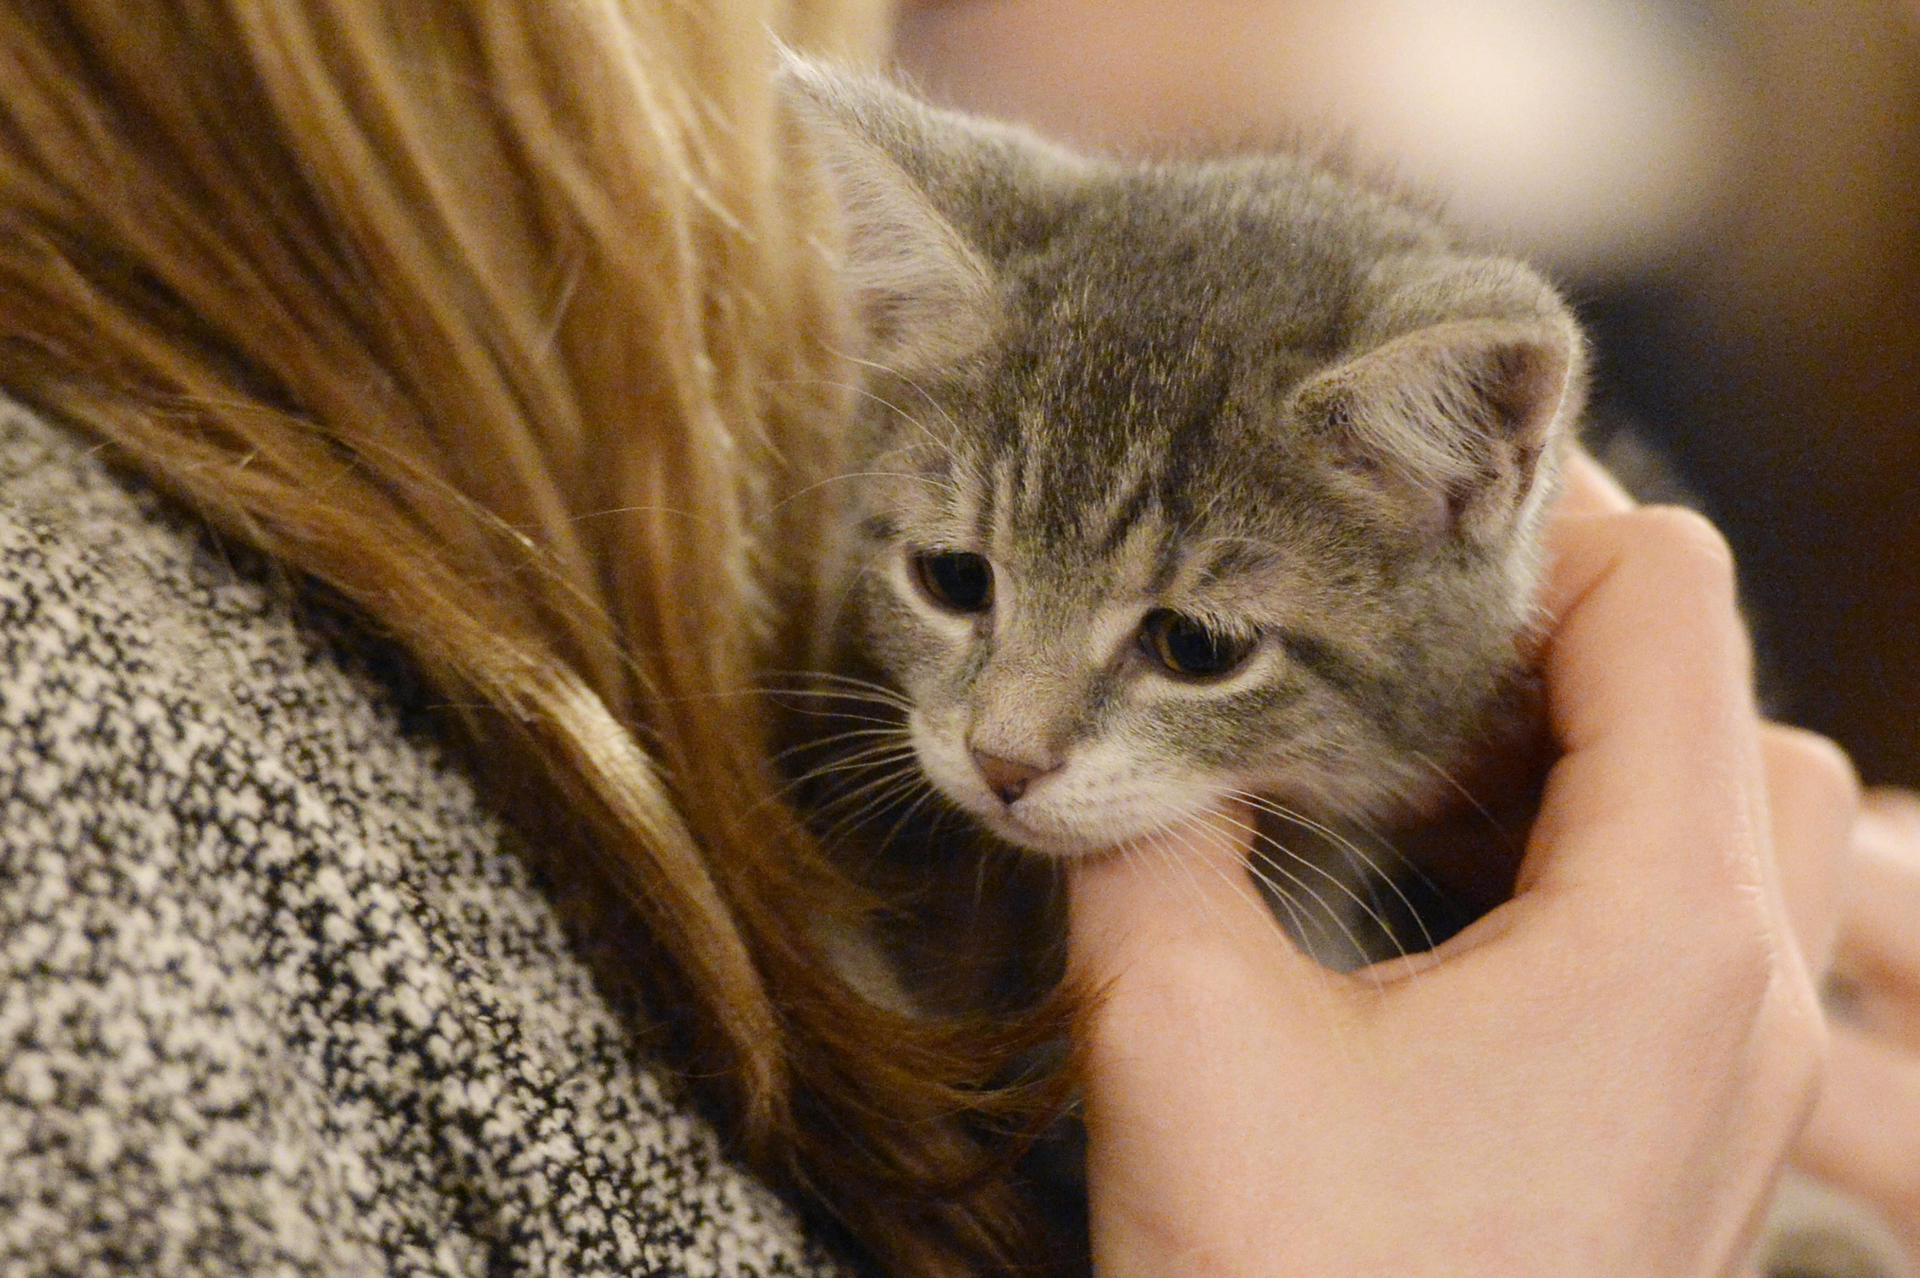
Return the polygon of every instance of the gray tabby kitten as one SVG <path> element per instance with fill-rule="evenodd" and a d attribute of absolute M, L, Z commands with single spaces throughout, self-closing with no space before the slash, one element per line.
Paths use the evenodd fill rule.
<path fill-rule="evenodd" d="M 1190 820 L 1228 795 L 1256 795 L 1313 821 L 1400 822 L 1431 815 L 1481 760 L 1532 734 L 1529 645 L 1543 508 L 1582 399 L 1583 342 L 1564 303 L 1528 266 L 1458 247 L 1434 222 L 1379 194 L 1294 158 L 1136 165 L 1073 156 L 1023 132 L 930 108 L 887 86 L 795 65 L 788 71 L 848 212 L 847 272 L 863 311 L 870 375 L 846 481 L 825 665 L 873 674 L 896 694 L 919 769 L 945 799 L 1004 841 L 1058 858 L 1107 849 Z"/>
<path fill-rule="evenodd" d="M 1055 858 L 1105 851 L 1183 823 L 1235 795 L 1291 822 L 1290 854 L 1350 823 L 1413 827 L 1473 787 L 1491 804 L 1544 759 L 1531 650 L 1543 511 L 1583 403 L 1584 343 L 1565 304 L 1530 267 L 1458 245 L 1432 220 L 1369 188 L 1288 156 L 1151 165 L 1079 157 L 1018 130 L 931 108 L 878 81 L 850 79 L 795 61 L 782 72 L 846 206 L 847 275 L 860 306 L 868 374 L 824 580 L 823 700 L 857 700 L 850 731 L 802 766 L 831 777 L 853 764 L 879 772 L 848 792 L 875 829 L 897 834 L 921 806 L 920 778 L 998 840 Z M 1802 1182 L 1790 1182 L 1754 1259 L 1774 1278 L 1885 1278 L 1906 1272 L 1879 1224 Z M 1303 873 L 1267 862 L 1338 925 L 1316 932 L 1273 882 L 1296 936 L 1325 961 L 1348 967 L 1412 940 L 1425 921 L 1384 916 L 1359 881 L 1322 866 Z M 987 873 L 965 858 L 890 946 L 918 997 L 980 940 Z M 1016 912 L 999 934 L 1031 980 L 1033 912 Z M 923 848 L 938 825 L 912 828 L 906 879 L 946 871 Z M 1465 856 L 1487 857 L 1492 815 L 1481 808 L 1466 830 Z M 974 909 L 940 913 L 971 890 Z"/>

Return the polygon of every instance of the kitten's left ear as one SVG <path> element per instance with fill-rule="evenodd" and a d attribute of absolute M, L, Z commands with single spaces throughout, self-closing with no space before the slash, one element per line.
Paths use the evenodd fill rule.
<path fill-rule="evenodd" d="M 1544 498 L 1554 452 L 1578 411 L 1581 341 L 1570 319 L 1557 310 L 1525 319 L 1459 319 L 1432 323 L 1395 337 L 1313 378 L 1295 394 L 1296 410 L 1331 448 L 1333 465 L 1353 483 L 1392 504 L 1400 517 L 1431 535 L 1455 534 L 1471 542 L 1490 545 L 1533 514 Z"/>
<path fill-rule="evenodd" d="M 997 304 L 993 274 L 986 259 L 936 205 L 923 175 L 910 170 L 910 161 L 922 161 L 928 109 L 879 79 L 847 75 L 788 54 L 782 58 L 777 82 L 784 97 L 795 107 L 840 206 L 844 235 L 842 273 L 873 361 L 903 373 L 938 368 L 982 344 L 989 336 Z"/>

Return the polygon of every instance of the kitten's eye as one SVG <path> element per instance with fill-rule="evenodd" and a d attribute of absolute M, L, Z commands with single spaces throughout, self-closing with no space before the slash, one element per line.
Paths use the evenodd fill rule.
<path fill-rule="evenodd" d="M 1140 643 L 1144 652 L 1165 670 L 1180 677 L 1201 680 L 1221 678 L 1240 666 L 1253 651 L 1257 641 L 1254 637 L 1223 634 L 1188 616 L 1166 609 L 1157 609 L 1148 614 L 1141 626 Z"/>
<path fill-rule="evenodd" d="M 968 552 L 942 551 L 926 551 L 912 554 L 910 563 L 917 585 L 933 603 L 948 611 L 964 614 L 984 613 L 991 607 L 993 600 L 993 573 L 989 561 L 983 556 Z"/>

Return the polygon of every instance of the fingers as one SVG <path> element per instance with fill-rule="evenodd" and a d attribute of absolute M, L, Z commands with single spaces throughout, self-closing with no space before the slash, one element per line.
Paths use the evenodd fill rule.
<path fill-rule="evenodd" d="M 1551 529 L 1548 601 L 1558 614 L 1544 654 L 1550 719 L 1566 755 L 1556 767 L 1522 874 L 1522 883 L 1545 882 L 1556 874 L 1599 875 L 1634 899 L 1651 902 L 1694 900 L 1693 885 L 1727 882 L 1728 873 L 1756 885 L 1770 871 L 1755 860 L 1767 837 L 1758 716 L 1750 688 L 1750 659 L 1727 547 L 1707 522 L 1685 511 L 1651 507 L 1614 514 L 1561 516 Z M 1695 837 L 1676 842 L 1675 829 L 1695 831 Z"/>
<path fill-rule="evenodd" d="M 1863 800 L 1863 829 L 1867 832 L 1868 852 L 1873 858 L 1899 870 L 1909 876 L 1920 876 L 1920 795 L 1908 790 L 1883 788 L 1868 793 Z"/>
<path fill-rule="evenodd" d="M 1680 512 L 1644 511 L 1587 455 L 1570 456 L 1552 532 L 1554 559 L 1545 602 L 1551 613 L 1578 623 L 1563 627 L 1555 652 L 1580 678 L 1556 684 L 1573 695 L 1562 699 L 1555 722 L 1570 749 L 1580 741 L 1590 708 L 1607 714 L 1626 697 L 1647 713 L 1616 726 L 1623 735 L 1664 719 L 1668 744 L 1680 743 L 1673 733 L 1697 732 L 1692 767 L 1670 768 L 1677 756 L 1643 746 L 1640 770 L 1621 774 L 1616 803 L 1631 802 L 1627 792 L 1667 778 L 1666 794 L 1694 789 L 1701 817 L 1717 801 L 1711 774 L 1734 762 L 1709 750 L 1713 721 L 1736 725 L 1750 716 L 1748 658 L 1725 548 L 1705 525 Z M 1793 729 L 1768 724 L 1759 740 L 1782 902 L 1813 970 L 1822 970 L 1832 952 L 1839 908 L 1838 872 L 1858 802 L 1858 784 L 1847 759 L 1831 742 Z M 1599 665 L 1583 666 L 1586 643 L 1597 653 L 1637 620 L 1642 629 L 1639 657 L 1616 652 L 1618 667 L 1636 666 L 1645 677 L 1635 687 Z M 1744 805 L 1751 812 L 1756 795 L 1739 796 L 1723 787 L 1717 797 L 1730 811 Z M 1634 597 L 1652 606 L 1636 620 L 1622 605 Z M 1608 625 L 1606 613 L 1618 606 L 1619 624 Z M 1920 955 L 1915 955 L 1916 993 L 1920 995 Z M 1722 677 L 1702 679 L 1717 667 Z"/>
<path fill-rule="evenodd" d="M 1612 476 L 1581 448 L 1570 451 L 1562 471 L 1556 512 L 1559 517 L 1579 517 L 1621 513 L 1633 508 L 1636 503 Z"/>
<path fill-rule="evenodd" d="M 1869 1204 L 1897 1230 L 1920 1259 L 1920 1053 L 1920 800 L 1901 792 L 1881 791 L 1867 795 L 1855 826 L 1835 973 L 1839 990 L 1830 1057 L 1821 1097 L 1796 1151 L 1796 1162 L 1815 1176 Z"/>
<path fill-rule="evenodd" d="M 1842 895 L 1842 881 L 1859 808 L 1859 784 L 1849 759 L 1834 743 L 1813 733 L 1772 723 L 1763 730 L 1762 742 L 1775 855 L 1784 907 L 1811 971 L 1825 972 L 1834 952 Z"/>
<path fill-rule="evenodd" d="M 1854 857 L 1844 898 L 1845 918 L 1833 966 L 1835 979 L 1844 995 L 1841 1015 L 1891 1044 L 1920 1055 L 1920 799 L 1902 792 L 1881 791 L 1868 795 L 1855 830 Z"/>
<path fill-rule="evenodd" d="M 1814 1177 L 1872 1204 L 1912 1245 L 1920 1242 L 1920 1144 L 1914 1137 L 1920 1130 L 1920 1062 L 1859 1030 L 1842 1026 L 1832 1037 L 1823 1091 L 1797 1147 L 1795 1162 Z"/>

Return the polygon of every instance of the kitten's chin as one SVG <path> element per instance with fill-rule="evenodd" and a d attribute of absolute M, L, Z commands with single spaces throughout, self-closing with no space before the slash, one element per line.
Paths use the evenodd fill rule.
<path fill-rule="evenodd" d="M 1026 851 L 1053 859 L 1066 860 L 1103 854 L 1125 840 L 1094 839 L 1076 832 L 1050 831 L 1020 820 L 1007 810 L 992 814 L 976 814 L 990 831 L 1001 839 Z"/>
<path fill-rule="evenodd" d="M 963 804 L 976 820 L 998 838 L 1031 853 L 1057 861 L 1107 855 L 1175 825 L 1185 824 L 1185 818 L 1170 818 L 1167 812 L 1157 812 L 1152 819 L 1129 821 L 1115 818 L 1121 814 L 1108 809 L 1097 823 L 1073 819 L 1041 806 L 1030 812 L 1022 812 L 1023 803 L 1011 806 Z"/>

